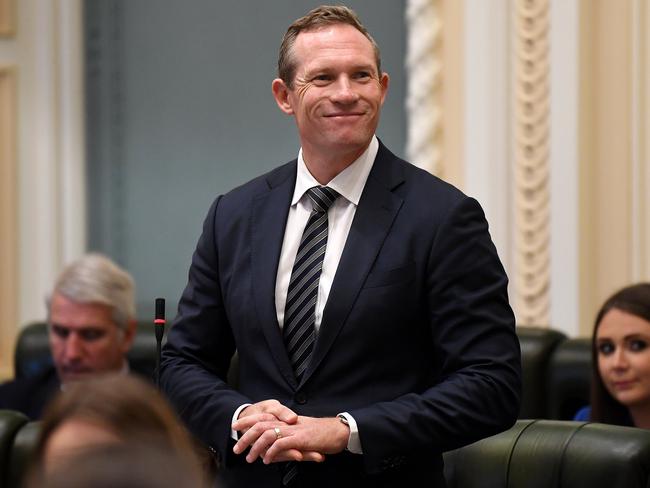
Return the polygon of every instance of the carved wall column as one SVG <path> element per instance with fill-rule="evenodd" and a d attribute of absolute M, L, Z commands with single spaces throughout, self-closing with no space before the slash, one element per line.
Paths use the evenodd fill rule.
<path fill-rule="evenodd" d="M 408 160 L 453 184 L 462 188 L 464 183 L 462 109 L 463 95 L 463 16 L 464 2 L 457 0 L 408 0 L 406 11 L 408 34 L 406 67 L 408 71 L 407 106 L 408 137 L 406 151 Z"/>
<path fill-rule="evenodd" d="M 442 167 L 442 108 L 441 104 L 442 80 L 442 24 L 439 0 L 408 0 L 406 14 L 408 26 L 408 37 L 407 41 L 408 51 L 406 65 L 409 74 L 408 78 L 407 99 L 408 135 L 406 152 L 408 160 L 436 175 L 440 175 Z"/>
<path fill-rule="evenodd" d="M 550 280 L 549 265 L 550 261 L 549 244 L 549 91 L 548 0 L 516 0 L 514 4 L 515 54 L 514 58 L 515 68 L 514 112 L 515 124 L 515 184 L 516 188 L 515 245 L 516 254 L 515 265 L 516 276 L 514 281 L 516 289 L 515 309 L 519 325 L 547 325 L 549 321 L 550 302 L 549 297 Z"/>

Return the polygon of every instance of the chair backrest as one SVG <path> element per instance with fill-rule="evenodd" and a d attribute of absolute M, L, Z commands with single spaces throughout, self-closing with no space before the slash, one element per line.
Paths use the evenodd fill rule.
<path fill-rule="evenodd" d="M 52 357 L 50 352 L 47 325 L 43 322 L 35 322 L 26 326 L 20 331 L 16 345 L 14 362 L 16 378 L 31 377 L 52 366 Z M 138 322 L 133 345 L 127 355 L 131 370 L 149 378 L 153 377 L 156 364 L 156 341 L 153 326 L 150 322 Z"/>
<path fill-rule="evenodd" d="M 36 376 L 45 369 L 49 369 L 52 365 L 52 357 L 50 351 L 47 327 L 45 323 L 32 323 L 22 328 L 19 334 L 16 345 L 14 359 L 15 377 L 18 379 Z"/>
<path fill-rule="evenodd" d="M 547 385 L 547 374 L 550 360 L 553 353 L 561 342 L 566 339 L 566 335 L 559 331 L 547 328 L 518 326 L 517 330 L 521 351 L 523 388 L 522 400 L 519 417 L 523 419 L 546 418 L 546 405 L 548 396 Z"/>
<path fill-rule="evenodd" d="M 11 468 L 11 458 L 14 442 L 17 435 L 21 428 L 29 422 L 29 418 L 21 413 L 9 410 L 0 410 L 0 488 L 7 488 L 13 485 L 9 484 L 8 474 Z"/>
<path fill-rule="evenodd" d="M 8 488 L 18 488 L 24 486 L 25 477 L 32 463 L 32 457 L 35 451 L 36 446 L 40 431 L 41 423 L 37 421 L 32 421 L 23 425 L 17 433 L 13 445 L 9 458 L 9 468 L 6 472 L 6 480 Z"/>
<path fill-rule="evenodd" d="M 569 488 L 581 486 L 593 488 L 647 488 L 650 484 L 650 431 L 635 428 L 582 422 L 543 420 L 519 420 L 512 428 L 500 434 L 444 454 L 445 472 L 448 488 Z"/>
<path fill-rule="evenodd" d="M 580 408 L 590 403 L 590 388 L 592 368 L 591 338 L 577 338 L 564 340 L 559 344 L 551 358 L 547 376 L 547 389 L 548 393 L 546 409 L 548 418 L 564 420 L 570 420 Z"/>

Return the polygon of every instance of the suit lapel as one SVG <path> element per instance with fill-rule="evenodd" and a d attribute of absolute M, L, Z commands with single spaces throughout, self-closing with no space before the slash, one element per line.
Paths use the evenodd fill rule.
<path fill-rule="evenodd" d="M 267 178 L 269 191 L 254 199 L 252 207 L 252 269 L 254 297 L 257 312 L 260 323 L 271 352 L 283 376 L 294 389 L 298 385 L 288 358 L 277 319 L 274 297 L 277 271 L 287 218 L 295 184 L 296 166 L 295 161 L 271 173 Z"/>
<path fill-rule="evenodd" d="M 348 316 L 402 204 L 403 200 L 392 191 L 404 181 L 402 170 L 394 163 L 395 157 L 380 143 L 380 148 L 362 194 L 334 279 L 324 311 L 319 333 L 309 366 L 303 377 L 304 384 L 326 355 L 338 335 Z"/>

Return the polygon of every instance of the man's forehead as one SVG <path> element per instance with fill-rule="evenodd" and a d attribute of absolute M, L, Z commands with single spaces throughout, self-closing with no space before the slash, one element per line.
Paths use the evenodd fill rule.
<path fill-rule="evenodd" d="M 102 328 L 117 327 L 113 320 L 112 313 L 112 309 L 107 305 L 99 303 L 79 303 L 60 295 L 55 295 L 52 300 L 50 308 L 50 322 L 66 328 L 77 329 L 91 326 L 95 328 Z"/>
<path fill-rule="evenodd" d="M 116 324 L 104 322 L 71 323 L 63 321 L 59 321 L 52 319 L 50 322 L 50 326 L 56 329 L 63 329 L 71 331 L 98 330 L 105 330 L 115 328 L 117 328 Z"/>
<path fill-rule="evenodd" d="M 83 313 L 90 313 L 97 314 L 110 313 L 112 309 L 108 304 L 97 301 L 82 301 L 74 299 L 60 293 L 55 293 L 52 298 L 50 304 L 51 312 L 58 311 L 62 312 L 70 310 L 74 310 L 76 314 Z"/>
<path fill-rule="evenodd" d="M 322 43 L 320 48 L 312 49 L 307 46 L 297 51 L 295 59 L 296 61 L 296 74 L 299 76 L 305 76 L 318 71 L 343 70 L 347 71 L 354 70 L 366 70 L 370 69 L 374 72 L 377 68 L 376 59 L 371 48 L 367 50 L 350 49 L 350 46 L 322 45 Z"/>
<path fill-rule="evenodd" d="M 294 45 L 294 49 L 306 49 L 308 52 L 315 49 L 334 49 L 349 45 L 353 42 L 357 48 L 362 46 L 368 49 L 368 54 L 374 55 L 374 50 L 371 42 L 364 34 L 353 26 L 348 24 L 338 23 L 336 24 L 330 24 L 301 31 L 297 36 Z"/>

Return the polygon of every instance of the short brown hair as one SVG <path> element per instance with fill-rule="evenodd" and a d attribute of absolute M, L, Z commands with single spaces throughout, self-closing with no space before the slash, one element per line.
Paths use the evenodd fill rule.
<path fill-rule="evenodd" d="M 293 88 L 293 80 L 295 75 L 296 63 L 292 51 L 299 32 L 315 30 L 321 27 L 337 24 L 345 24 L 350 25 L 362 33 L 370 42 L 374 51 L 378 75 L 381 75 L 381 59 L 378 45 L 363 25 L 354 11 L 346 6 L 331 6 L 325 5 L 313 9 L 309 13 L 293 22 L 286 31 L 281 43 L 278 61 L 278 75 L 289 88 Z"/>

